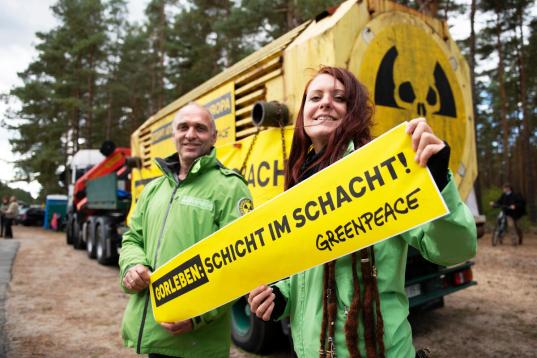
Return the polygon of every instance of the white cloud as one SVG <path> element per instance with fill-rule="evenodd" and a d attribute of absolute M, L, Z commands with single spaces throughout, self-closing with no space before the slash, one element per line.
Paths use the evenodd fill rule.
<path fill-rule="evenodd" d="M 129 13 L 129 14 L 128 18 L 130 22 L 138 22 L 138 23 L 142 22 L 145 17 L 145 13 L 144 12 L 149 0 L 131 0 L 128 5 Z"/>
<path fill-rule="evenodd" d="M 36 32 L 48 32 L 56 26 L 57 22 L 52 13 L 51 6 L 57 2 L 56 0 L 0 0 L 0 93 L 7 93 L 14 87 L 21 84 L 16 73 L 24 71 L 27 67 L 37 56 L 35 49 L 37 42 Z M 8 141 L 15 134 L 2 127 L 0 131 L 0 180 L 5 183 L 13 179 L 15 172 L 12 162 L 18 158 L 12 153 L 11 147 Z M 144 17 L 144 10 L 149 0 L 129 0 L 128 4 L 130 21 L 141 21 Z M 38 182 L 27 183 L 23 182 L 9 183 L 9 185 L 27 190 L 36 198 L 40 189 Z M 0 121 L 4 121 L 8 107 L 0 101 Z M 10 106 L 16 109 L 18 104 L 11 100 Z"/>
<path fill-rule="evenodd" d="M 47 31 L 53 28 L 56 22 L 49 7 L 55 2 L 51 0 L 0 0 L 0 44 L 0 93 L 5 93 L 21 83 L 17 76 L 17 72 L 23 72 L 36 55 L 34 48 L 36 42 L 35 32 Z M 12 137 L 13 133 L 8 132 L 6 128 L 0 128 L 0 180 L 7 182 L 12 180 L 15 172 L 12 162 L 16 159 L 7 140 Z M 13 187 L 18 187 L 30 191 L 35 198 L 40 189 L 36 182 L 28 183 L 9 183 Z M 0 120 L 4 121 L 8 107 L 5 103 L 0 103 Z M 11 101 L 10 106 L 18 106 Z"/>

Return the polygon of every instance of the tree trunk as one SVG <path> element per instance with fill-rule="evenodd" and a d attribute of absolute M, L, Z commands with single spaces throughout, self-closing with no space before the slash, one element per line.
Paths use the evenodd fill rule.
<path fill-rule="evenodd" d="M 165 35 L 166 21 L 165 8 L 165 4 L 163 1 L 160 11 L 160 18 L 158 40 L 158 53 L 159 59 L 157 73 L 157 108 L 159 109 L 163 107 L 164 99 L 163 92 L 164 94 L 164 53 L 165 49 L 164 48 Z"/>
<path fill-rule="evenodd" d="M 80 110 L 79 106 L 76 106 L 73 110 L 72 126 L 73 134 L 73 154 L 75 154 L 79 149 L 80 126 L 80 121 L 79 123 L 80 115 Z M 80 93 L 78 89 L 75 96 L 79 101 L 80 97 Z"/>
<path fill-rule="evenodd" d="M 300 22 L 298 18 L 297 11 L 297 7 L 296 0 L 287 0 L 286 22 L 287 27 L 286 32 L 289 31 L 297 26 Z"/>
<path fill-rule="evenodd" d="M 533 224 L 537 222 L 537 215 L 535 201 L 535 182 L 531 151 L 531 141 L 530 143 L 531 132 L 527 100 L 527 87 L 525 65 L 523 53 L 524 48 L 523 23 L 522 9 L 518 6 L 517 11 L 517 18 L 520 35 L 520 40 L 517 47 L 517 58 L 520 83 L 520 90 L 519 95 L 522 108 L 522 117 L 521 144 L 523 163 L 523 182 L 525 182 L 524 189 L 524 194 L 527 200 L 530 220 Z"/>
<path fill-rule="evenodd" d="M 511 168 L 509 154 L 510 149 L 509 146 L 509 125 L 507 115 L 508 110 L 507 107 L 507 101 L 505 88 L 504 71 L 504 64 L 501 37 L 502 27 L 500 17 L 500 11 L 497 11 L 496 16 L 496 37 L 497 41 L 496 46 L 498 54 L 498 82 L 500 105 L 500 120 L 502 131 L 502 159 L 503 157 L 502 170 L 500 176 L 502 183 L 511 179 Z"/>
<path fill-rule="evenodd" d="M 92 48 L 89 53 L 89 58 L 88 62 L 89 64 L 88 87 L 88 98 L 87 121 L 87 131 L 86 148 L 92 149 L 93 145 L 93 141 L 92 140 L 93 136 L 92 129 L 93 122 L 94 88 L 94 48 Z"/>
<path fill-rule="evenodd" d="M 416 4 L 417 3 L 419 7 L 419 11 L 424 14 L 432 17 L 436 17 L 438 12 L 439 4 L 438 5 L 438 0 L 416 0 Z"/>
<path fill-rule="evenodd" d="M 108 95 L 108 104 L 106 121 L 105 126 L 105 140 L 107 140 L 111 139 L 112 116 L 112 112 L 113 100 L 111 92 L 109 88 Z"/>
<path fill-rule="evenodd" d="M 78 75 L 76 83 L 76 87 L 74 91 L 74 95 L 77 101 L 73 111 L 73 139 L 74 143 L 73 148 L 74 152 L 72 153 L 75 154 L 80 149 L 79 140 L 81 136 L 80 120 L 82 111 L 81 110 L 80 105 L 82 102 L 82 95 L 80 87 L 82 86 L 82 79 L 80 78 L 81 68 L 81 60 L 79 56 L 77 57 L 75 68 L 75 74 Z"/>
<path fill-rule="evenodd" d="M 158 111 L 162 106 L 163 100 L 162 96 L 163 84 L 163 78 L 164 54 L 163 56 L 164 48 L 164 37 L 165 15 L 165 1 L 160 1 L 158 5 L 158 21 L 155 25 L 156 28 L 154 33 L 153 48 L 154 57 L 151 64 L 151 86 L 150 109 L 150 113 L 152 114 Z"/>
<path fill-rule="evenodd" d="M 478 146 L 478 135 L 477 137 L 478 129 L 477 102 L 475 74 L 476 61 L 475 60 L 476 52 L 475 29 L 476 0 L 472 0 L 471 4 L 470 19 L 471 30 L 470 39 L 470 71 L 471 81 L 472 103 L 472 108 L 474 124 L 474 134 L 476 146 L 476 151 Z M 474 186 L 475 191 L 478 210 L 480 212 L 482 211 L 481 190 L 481 182 L 480 184 L 481 177 L 478 170 L 478 174 Z"/>

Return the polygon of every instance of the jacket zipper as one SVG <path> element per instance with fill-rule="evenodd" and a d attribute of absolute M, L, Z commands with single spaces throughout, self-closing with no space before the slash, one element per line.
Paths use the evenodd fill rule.
<path fill-rule="evenodd" d="M 160 246 L 162 239 L 165 226 L 174 197 L 179 187 L 180 183 L 177 177 L 174 176 L 176 180 L 176 185 L 174 189 L 170 198 L 163 222 L 160 231 L 154 258 L 153 265 L 153 269 L 156 269 L 157 260 Z M 150 297 L 149 292 L 149 288 L 148 288 L 141 322 L 136 350 L 137 354 L 141 354 L 141 345 L 143 336 L 143 332 L 147 313 L 149 300 Z"/>

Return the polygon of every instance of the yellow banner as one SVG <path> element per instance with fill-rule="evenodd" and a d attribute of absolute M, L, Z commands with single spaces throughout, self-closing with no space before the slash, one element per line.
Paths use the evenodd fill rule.
<path fill-rule="evenodd" d="M 405 122 L 355 152 L 264 204 L 181 253 L 156 270 L 151 276 L 150 289 L 151 302 L 155 319 L 160 322 L 173 322 L 197 316 L 242 296 L 260 284 L 270 283 L 364 248 L 447 214 L 448 210 L 429 171 L 415 163 L 410 136 L 405 133 Z"/>

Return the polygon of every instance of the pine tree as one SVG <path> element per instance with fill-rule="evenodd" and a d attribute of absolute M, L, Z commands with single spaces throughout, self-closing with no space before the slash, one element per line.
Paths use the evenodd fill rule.
<path fill-rule="evenodd" d="M 105 8 L 100 0 L 60 0 L 51 8 L 60 23 L 57 27 L 46 33 L 37 33 L 40 43 L 36 46 L 38 57 L 26 70 L 19 74 L 23 84 L 10 92 L 22 102 L 22 108 L 16 115 L 20 120 L 11 122 L 11 128 L 18 131 L 19 137 L 10 141 L 14 150 L 24 156 L 16 165 L 24 172 L 31 173 L 32 179 L 36 178 L 47 192 L 58 192 L 59 188 L 55 172 L 59 166 L 64 165 L 69 157 L 82 147 L 92 147 L 97 139 L 95 128 L 100 128 L 99 124 L 94 122 L 99 109 L 97 99 L 100 92 L 101 75 L 100 70 L 105 57 L 104 44 L 107 38 L 103 14 Z"/>

